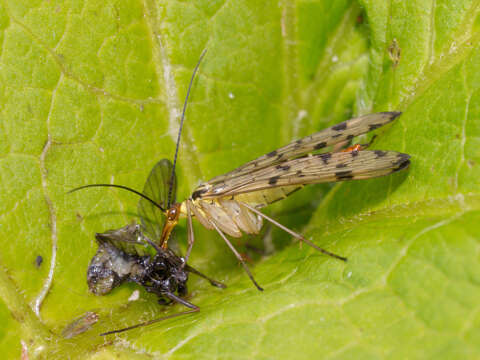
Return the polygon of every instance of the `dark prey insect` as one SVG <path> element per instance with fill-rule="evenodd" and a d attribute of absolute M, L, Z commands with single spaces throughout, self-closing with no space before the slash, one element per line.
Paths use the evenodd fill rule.
<path fill-rule="evenodd" d="M 345 261 L 345 258 L 323 249 L 259 211 L 263 207 L 284 198 L 308 184 L 373 178 L 390 174 L 408 167 L 410 163 L 409 155 L 392 151 L 365 150 L 366 146 L 357 144 L 339 152 L 315 153 L 339 143 L 351 141 L 355 137 L 380 127 L 391 122 L 401 114 L 400 112 L 383 112 L 362 116 L 348 120 L 293 142 L 247 163 L 228 173 L 216 177 L 200 185 L 194 190 L 189 198 L 178 204 L 172 198 L 173 182 L 181 132 L 185 116 L 187 102 L 194 77 L 205 51 L 201 57 L 192 75 L 183 109 L 170 179 L 170 185 L 166 202 L 157 202 L 146 194 L 121 185 L 109 184 L 93 184 L 80 187 L 73 190 L 101 186 L 121 188 L 135 193 L 143 198 L 146 207 L 158 217 L 165 216 L 166 220 L 158 238 L 160 247 L 166 249 L 171 232 L 181 217 L 186 217 L 188 232 L 188 247 L 184 259 L 188 259 L 194 240 L 192 221 L 193 216 L 205 227 L 216 231 L 235 255 L 256 287 L 262 290 L 253 277 L 244 260 L 226 236 L 239 237 L 243 234 L 258 234 L 262 227 L 263 218 L 317 250 L 332 257 Z"/>
<path fill-rule="evenodd" d="M 101 335 L 112 334 L 147 325 L 167 319 L 199 311 L 199 307 L 182 298 L 187 294 L 187 282 L 189 273 L 193 273 L 209 281 L 214 286 L 225 289 L 224 285 L 206 276 L 187 264 L 185 260 L 177 256 L 171 249 L 160 247 L 145 234 L 158 240 L 164 221 L 163 215 L 157 217 L 158 213 L 152 212 L 152 208 L 144 198 L 140 198 L 138 205 L 138 211 L 142 223 L 141 227 L 136 222 L 118 229 L 96 234 L 98 249 L 91 261 L 87 271 L 87 281 L 90 291 L 98 295 L 104 295 L 125 281 L 134 282 L 142 286 L 148 291 L 157 295 L 159 304 L 167 304 L 171 302 L 179 303 L 192 309 L 142 323 L 126 328 L 107 332 Z M 176 177 L 170 178 L 172 163 L 165 159 L 158 162 L 151 171 L 144 186 L 143 192 L 159 203 L 166 203 L 169 192 L 174 200 L 176 195 Z M 156 253 L 152 256 L 148 251 L 149 245 Z"/>
<path fill-rule="evenodd" d="M 182 298 L 187 294 L 187 282 L 189 273 L 194 273 L 206 279 L 214 286 L 224 288 L 223 284 L 209 278 L 187 264 L 171 250 L 160 248 L 143 234 L 139 225 L 133 223 L 119 229 L 96 234 L 96 239 L 98 243 L 98 250 L 90 262 L 87 272 L 87 281 L 90 291 L 97 295 L 104 295 L 108 293 L 114 288 L 127 281 L 134 282 L 142 286 L 148 291 L 157 295 L 159 304 L 166 304 L 173 302 L 181 304 L 192 309 L 129 327 L 100 334 L 105 335 L 121 332 L 167 319 L 199 311 L 199 307 Z M 152 256 L 147 253 L 145 245 L 151 245 L 157 253 Z"/>

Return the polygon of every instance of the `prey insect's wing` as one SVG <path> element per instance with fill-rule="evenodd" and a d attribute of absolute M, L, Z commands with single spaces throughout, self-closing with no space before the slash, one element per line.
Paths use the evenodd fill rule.
<path fill-rule="evenodd" d="M 405 168 L 410 164 L 409 155 L 392 151 L 382 151 L 378 150 L 370 151 L 358 151 L 318 154 L 289 160 L 277 165 L 270 166 L 244 175 L 228 179 L 219 184 L 213 186 L 201 195 L 202 199 L 227 197 L 261 206 L 270 203 L 272 198 L 271 192 L 284 191 L 284 197 L 296 189 L 307 184 L 372 178 L 387 175 Z M 258 192 L 256 202 L 244 194 Z M 263 202 L 259 201 L 259 196 L 264 198 Z"/>
<path fill-rule="evenodd" d="M 240 176 L 286 161 L 341 142 L 371 131 L 391 122 L 401 114 L 400 112 L 381 112 L 362 116 L 345 121 L 303 138 L 292 142 L 282 147 L 245 164 L 228 173 L 216 177 L 207 182 L 207 184 L 213 185 L 224 181 L 231 178 Z"/>
<path fill-rule="evenodd" d="M 145 194 L 164 208 L 167 208 L 168 196 L 173 165 L 168 159 L 162 159 L 153 167 L 148 177 L 143 190 L 143 194 Z M 143 228 L 146 234 L 152 239 L 160 239 L 162 233 L 162 229 L 165 219 L 165 215 L 156 207 L 150 202 L 142 198 L 138 202 L 138 211 L 140 215 Z M 176 192 L 176 178 L 174 175 L 172 189 L 172 202 L 175 202 Z"/>
<path fill-rule="evenodd" d="M 125 281 L 130 277 L 133 272 L 138 272 L 140 269 L 135 258 L 139 255 L 146 255 L 147 251 L 145 241 L 138 225 L 133 223 L 116 230 L 110 230 L 104 233 L 98 233 L 95 235 L 98 245 L 97 253 L 92 257 L 87 270 L 87 283 L 90 291 L 97 295 L 105 295 Z"/>
<path fill-rule="evenodd" d="M 138 226 L 134 221 L 132 223 L 119 229 L 109 230 L 104 233 L 97 233 L 95 236 L 99 244 L 108 243 L 127 254 L 134 255 L 147 255 L 146 246 L 148 244 Z"/>

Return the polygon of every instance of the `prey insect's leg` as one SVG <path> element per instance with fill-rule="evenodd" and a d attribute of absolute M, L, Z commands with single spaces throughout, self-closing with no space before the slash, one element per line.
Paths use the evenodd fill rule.
<path fill-rule="evenodd" d="M 186 253 L 184 259 L 185 260 L 184 264 L 186 264 L 188 260 L 190 254 L 194 243 L 194 234 L 192 220 L 190 205 L 190 203 L 187 199 L 186 203 L 187 213 L 187 237 L 188 245 Z"/>
<path fill-rule="evenodd" d="M 306 239 L 301 235 L 291 230 L 269 217 L 253 207 L 243 202 L 240 203 L 247 208 L 265 219 L 283 230 L 299 240 L 304 242 L 318 251 L 327 255 L 338 259 L 343 261 L 347 261 L 347 258 L 337 255 L 317 246 L 312 242 Z"/>
<path fill-rule="evenodd" d="M 185 300 L 178 296 L 173 293 L 169 292 L 163 292 L 162 295 L 177 303 L 179 303 L 194 310 L 199 311 L 200 309 L 199 307 Z"/>
<path fill-rule="evenodd" d="M 106 332 L 100 334 L 100 336 L 104 336 L 112 334 L 119 333 L 133 329 L 141 327 L 146 326 L 165 320 L 197 312 L 201 309 L 197 307 L 192 310 L 189 310 L 177 313 L 163 317 L 155 319 L 141 323 L 135 325 L 120 329 Z"/>
<path fill-rule="evenodd" d="M 240 262 L 250 279 L 257 288 L 258 290 L 263 291 L 263 288 L 258 285 L 250 271 L 244 260 L 224 234 L 217 226 L 213 221 L 209 221 L 210 223 L 220 235 L 235 255 Z"/>
<path fill-rule="evenodd" d="M 149 244 L 150 245 L 156 250 L 159 254 L 163 252 L 164 251 L 160 249 L 157 244 L 156 244 L 152 241 L 146 237 L 144 235 L 144 238 Z"/>
<path fill-rule="evenodd" d="M 180 304 L 192 309 L 163 317 L 151 320 L 121 329 L 109 331 L 104 333 L 101 333 L 100 336 L 104 336 L 112 334 L 126 331 L 140 327 L 146 326 L 165 320 L 192 313 L 197 312 L 201 309 L 199 307 L 181 298 L 170 292 L 162 292 L 161 294 L 173 301 Z"/>
<path fill-rule="evenodd" d="M 155 287 L 144 287 L 150 292 L 154 293 L 158 296 L 164 296 L 173 301 L 177 303 L 179 303 L 187 307 L 194 309 L 199 309 L 197 306 L 185 300 L 178 296 L 173 293 L 166 291 L 155 291 Z M 153 283 L 159 285 L 157 286 L 161 286 L 161 282 L 157 280 L 152 277 L 148 277 Z"/>
<path fill-rule="evenodd" d="M 152 286 L 144 286 L 147 291 L 156 294 L 160 298 L 163 296 L 177 303 L 179 303 L 187 307 L 194 309 L 198 309 L 199 308 L 195 305 L 185 300 L 171 292 L 170 292 L 157 288 L 162 286 L 162 282 L 150 276 L 148 277 L 153 284 L 157 286 L 158 287 Z"/>
<path fill-rule="evenodd" d="M 227 286 L 222 283 L 210 278 L 187 264 L 185 264 L 185 267 L 187 271 L 195 274 L 205 279 L 210 282 L 210 284 L 216 287 L 223 288 L 227 288 L 225 287 Z"/>

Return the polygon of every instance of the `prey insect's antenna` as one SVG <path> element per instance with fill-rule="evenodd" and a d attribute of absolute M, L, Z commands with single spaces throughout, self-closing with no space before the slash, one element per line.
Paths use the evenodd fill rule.
<path fill-rule="evenodd" d="M 112 334 L 124 332 L 133 329 L 146 326 L 165 320 L 193 313 L 199 311 L 199 308 L 194 308 L 193 310 L 189 310 L 159 318 L 148 321 L 121 329 L 109 331 L 107 332 L 101 333 L 100 336 L 104 336 Z"/>
<path fill-rule="evenodd" d="M 88 184 L 90 185 L 86 185 L 75 188 L 67 192 L 68 193 L 72 193 L 82 189 L 93 187 L 111 187 L 123 189 L 134 193 L 147 200 L 162 211 L 163 212 L 165 212 L 165 209 L 159 204 L 147 196 L 140 192 L 126 186 L 113 184 Z"/>
<path fill-rule="evenodd" d="M 170 178 L 168 196 L 167 208 L 170 208 L 171 204 L 172 190 L 173 183 L 175 175 L 175 170 L 177 158 L 178 153 L 181 134 L 187 106 L 188 100 L 193 82 L 194 79 L 200 64 L 207 50 L 205 49 L 202 53 L 196 65 L 190 80 L 189 86 L 187 92 L 184 103 L 180 124 L 179 130 L 177 138 L 175 153 L 173 163 L 172 172 Z"/>

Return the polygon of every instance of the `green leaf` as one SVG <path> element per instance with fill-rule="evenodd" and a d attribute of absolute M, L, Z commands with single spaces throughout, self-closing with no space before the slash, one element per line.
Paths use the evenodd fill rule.
<path fill-rule="evenodd" d="M 93 1 L 81 2 L 6 0 L 0 3 L 0 256 L 0 348 L 5 358 L 19 358 L 22 350 L 31 358 L 66 358 L 267 359 L 480 358 L 480 228 L 480 41 L 478 0 L 390 1 L 377 0 L 343 1 L 310 0 L 286 1 Z M 189 300 L 201 307 L 201 312 L 106 338 L 97 334 L 183 310 L 180 306 L 164 307 L 142 289 L 139 301 L 126 301 L 136 287 L 130 283 L 101 298 L 88 292 L 85 272 L 96 249 L 94 233 L 125 225 L 136 216 L 137 197 L 117 190 L 93 189 L 66 195 L 75 186 L 106 181 L 141 189 L 152 166 L 161 158 L 173 158 L 178 117 L 193 68 L 205 47 L 208 51 L 193 87 L 181 144 L 178 171 L 179 199 L 185 198 L 199 183 L 291 141 L 357 114 L 396 109 L 405 113 L 392 125 L 380 130 L 373 148 L 405 152 L 413 156 L 410 169 L 385 178 L 333 185 L 311 186 L 266 210 L 272 217 L 311 238 L 315 243 L 350 259 L 346 264 L 292 244 L 289 236 L 269 226 L 254 243 L 276 251 L 261 259 L 251 252 L 253 272 L 265 291 L 257 292 L 218 235 L 195 225 L 196 241 L 190 262 L 200 270 L 228 284 L 227 290 L 213 288 L 192 275 Z M 88 311 L 95 311 L 101 319 L 88 331 L 70 339 L 62 338 L 62 329 Z M 180 246 L 185 247 L 185 222 L 179 225 Z M 243 240 L 236 242 L 240 251 L 247 252 Z"/>

